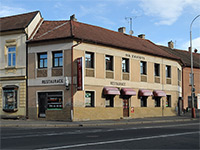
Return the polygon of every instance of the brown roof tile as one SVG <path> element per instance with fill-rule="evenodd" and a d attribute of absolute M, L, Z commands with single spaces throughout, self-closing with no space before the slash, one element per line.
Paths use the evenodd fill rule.
<path fill-rule="evenodd" d="M 35 16 L 39 11 L 35 11 L 33 12 L 27 13 L 13 16 L 5 17 L 0 18 L 0 32 L 10 31 L 14 30 L 18 30 L 26 28 Z"/>
<path fill-rule="evenodd" d="M 179 59 L 179 58 L 163 50 L 158 46 L 151 42 L 151 41 L 132 36 L 122 33 L 117 32 L 103 28 L 78 22 L 76 21 L 44 21 L 40 28 L 34 37 L 30 42 L 33 42 L 47 40 L 53 40 L 61 38 L 73 38 L 78 39 L 89 42 L 111 46 L 125 49 L 141 53 L 144 53 L 157 56 L 166 57 L 172 59 Z"/>

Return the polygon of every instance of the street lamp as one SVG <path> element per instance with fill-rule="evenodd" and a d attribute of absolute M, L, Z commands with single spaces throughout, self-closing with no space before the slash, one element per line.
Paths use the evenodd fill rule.
<path fill-rule="evenodd" d="M 199 17 L 200 17 L 200 15 L 197 15 L 192 21 L 190 25 L 190 44 L 191 58 L 191 87 L 192 85 L 191 90 L 192 105 L 192 118 L 196 118 L 195 110 L 194 103 L 194 94 L 195 90 L 194 86 L 194 82 L 193 67 L 193 60 L 192 45 L 192 25 L 195 20 Z"/>

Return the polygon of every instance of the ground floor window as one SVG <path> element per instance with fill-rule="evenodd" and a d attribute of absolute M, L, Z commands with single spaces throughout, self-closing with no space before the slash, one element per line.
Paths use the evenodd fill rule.
<path fill-rule="evenodd" d="M 143 96 L 141 98 L 141 107 L 147 107 L 147 98 L 149 97 Z"/>
<path fill-rule="evenodd" d="M 155 97 L 155 107 L 160 107 L 160 101 L 161 97 Z"/>
<path fill-rule="evenodd" d="M 114 107 L 114 96 L 110 95 L 108 96 L 106 96 L 105 106 L 108 107 Z"/>
<path fill-rule="evenodd" d="M 94 91 L 86 91 L 85 94 L 85 107 L 94 107 Z"/>
<path fill-rule="evenodd" d="M 17 110 L 17 95 L 18 87 L 16 86 L 5 86 L 7 87 L 3 87 L 3 110 L 6 111 L 12 111 L 10 112 L 15 111 Z"/>
<path fill-rule="evenodd" d="M 166 100 L 166 107 L 171 107 L 171 95 L 167 95 Z"/>

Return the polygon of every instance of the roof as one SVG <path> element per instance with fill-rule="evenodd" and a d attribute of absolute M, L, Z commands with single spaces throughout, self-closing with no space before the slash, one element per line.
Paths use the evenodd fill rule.
<path fill-rule="evenodd" d="M 38 11 L 33 11 L 35 12 L 31 12 L 23 14 L 22 14 L 6 17 L 4 17 L 0 18 L 0 32 L 10 31 L 17 30 L 25 29 L 36 15 L 36 14 L 40 12 Z"/>
<path fill-rule="evenodd" d="M 186 67 L 191 67 L 191 53 L 189 51 L 176 49 L 172 49 L 168 47 L 164 46 L 160 46 L 160 47 L 171 54 L 175 55 L 181 58 L 182 61 Z M 200 54 L 198 53 L 193 53 L 193 67 L 196 68 L 200 68 Z"/>
<path fill-rule="evenodd" d="M 103 45 L 115 47 L 124 49 L 136 52 L 148 54 L 156 56 L 164 57 L 172 59 L 179 59 L 179 57 L 175 56 L 172 54 L 168 53 L 150 41 L 146 39 L 142 39 L 137 37 L 131 36 L 123 33 L 117 32 L 100 27 L 74 21 L 70 20 L 71 21 L 44 21 L 37 32 L 33 38 L 30 42 L 35 42 L 42 41 L 59 39 L 66 38 L 72 38 L 80 40 L 87 42 L 90 42 L 98 44 L 103 44 Z"/>

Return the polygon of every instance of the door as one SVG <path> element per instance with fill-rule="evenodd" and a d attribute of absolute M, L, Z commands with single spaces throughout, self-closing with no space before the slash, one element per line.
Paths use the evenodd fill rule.
<path fill-rule="evenodd" d="M 47 117 L 46 116 L 45 112 L 47 107 L 47 98 L 46 93 L 38 93 L 38 98 L 39 112 L 38 117 L 43 118 Z"/>
<path fill-rule="evenodd" d="M 123 102 L 123 117 L 129 117 L 129 99 L 124 99 Z"/>

